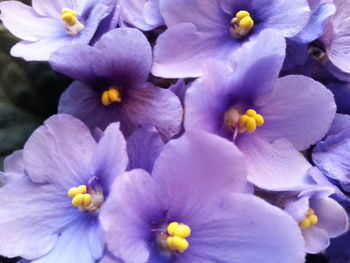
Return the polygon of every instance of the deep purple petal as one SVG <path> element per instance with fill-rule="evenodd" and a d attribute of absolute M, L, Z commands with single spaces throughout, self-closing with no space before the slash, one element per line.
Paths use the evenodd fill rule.
<path fill-rule="evenodd" d="M 274 92 L 265 105 L 261 107 L 258 111 L 264 118 L 265 122 L 263 126 L 257 129 L 257 133 L 268 141 L 272 141 L 281 138 L 285 138 L 291 141 L 296 148 L 301 151 L 306 149 L 311 145 L 316 143 L 325 135 L 331 124 L 335 115 L 336 107 L 332 93 L 321 84 L 308 77 L 300 76 L 288 76 L 280 79 L 276 82 Z"/>
<path fill-rule="evenodd" d="M 180 138 L 169 142 L 164 148 L 154 166 L 152 175 L 166 193 L 170 201 L 168 213 L 169 218 L 177 218 L 182 222 L 192 222 L 213 212 L 211 209 L 217 205 L 221 198 L 227 191 L 242 192 L 245 190 L 246 182 L 246 171 L 243 156 L 233 143 L 217 136 L 200 131 L 188 131 Z"/>
<path fill-rule="evenodd" d="M 33 181 L 39 183 L 49 183 L 56 184 L 66 190 L 81 184 L 86 184 L 91 176 L 90 163 L 96 147 L 96 143 L 87 127 L 79 120 L 70 115 L 54 115 L 54 116 L 45 121 L 44 125 L 38 128 L 30 137 L 24 147 L 24 157 L 25 167 L 28 174 Z"/>
<path fill-rule="evenodd" d="M 169 90 L 159 88 L 147 83 L 145 88 L 128 90 L 127 97 L 123 103 L 122 101 L 122 114 L 121 118 L 127 122 L 127 118 L 134 125 L 146 126 L 149 125 L 156 127 L 161 134 L 167 138 L 170 138 L 179 132 L 181 127 L 182 117 L 183 112 L 181 104 L 179 100 L 175 94 Z M 123 130 L 123 122 L 121 125 Z"/>
<path fill-rule="evenodd" d="M 297 224 L 290 216 L 278 208 L 272 206 L 259 198 L 249 195 L 232 194 L 228 200 L 221 206 L 219 210 L 214 211 L 204 222 L 198 222 L 197 226 L 192 228 L 192 233 L 188 240 L 190 245 L 188 250 L 181 255 L 176 263 L 199 262 L 203 263 L 216 262 L 257 262 L 266 263 L 277 262 L 300 263 L 304 262 L 304 242 Z"/>
<path fill-rule="evenodd" d="M 6 242 L 0 242 L 0 254 L 7 257 L 11 257 L 21 256 L 28 259 L 34 259 L 43 256 L 53 248 L 57 242 L 59 231 L 68 224 L 75 220 L 79 220 L 79 212 L 71 203 L 65 192 L 53 185 L 36 184 L 32 183 L 28 177 L 24 177 L 17 180 L 12 181 L 0 188 L 1 215 L 0 220 L 0 235 Z"/>
<path fill-rule="evenodd" d="M 284 139 L 280 139 L 270 143 L 254 135 L 247 135 L 237 142 L 238 147 L 244 154 L 248 168 L 248 181 L 261 188 L 269 190 L 275 190 L 279 191 L 284 190 L 290 190 L 301 189 L 308 185 L 307 176 L 307 171 L 311 166 L 308 162 L 293 146 L 290 142 Z"/>
<path fill-rule="evenodd" d="M 151 237 L 155 236 L 155 233 L 151 231 L 152 227 L 150 224 L 162 218 L 165 208 L 164 204 L 165 200 L 161 190 L 148 173 L 142 170 L 133 170 L 117 178 L 113 184 L 111 194 L 102 208 L 100 215 L 101 224 L 105 234 L 105 240 L 109 251 L 115 256 L 120 258 L 125 262 L 146 262 L 150 254 L 150 247 Z"/>
<path fill-rule="evenodd" d="M 127 148 L 129 159 L 128 170 L 137 169 L 141 169 L 145 170 L 150 173 L 152 172 L 154 163 L 158 157 L 165 144 L 161 138 L 160 134 L 152 127 L 146 127 L 144 128 L 140 128 L 134 131 L 129 137 L 127 141 Z"/>
<path fill-rule="evenodd" d="M 111 186 L 116 177 L 121 175 L 127 169 L 128 159 L 125 140 L 119 128 L 119 123 L 111 123 L 104 132 L 103 137 L 99 140 L 93 160 L 94 170 L 94 175 L 98 177 L 103 185 L 104 193 L 108 195 Z"/>

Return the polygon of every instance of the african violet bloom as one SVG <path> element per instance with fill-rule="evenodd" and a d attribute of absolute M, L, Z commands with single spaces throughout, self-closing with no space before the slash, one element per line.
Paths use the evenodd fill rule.
<path fill-rule="evenodd" d="M 44 61 L 49 59 L 50 54 L 60 47 L 74 43 L 89 43 L 94 36 L 99 27 L 99 24 L 113 12 L 116 5 L 116 0 L 103 0 L 99 1 L 91 0 L 32 0 L 33 7 L 28 6 L 18 1 L 2 1 L 0 4 L 0 18 L 5 26 L 16 36 L 24 40 L 15 45 L 11 50 L 11 55 L 29 60 L 39 60 Z M 109 30 L 109 25 L 103 25 L 107 26 L 104 31 Z"/>
<path fill-rule="evenodd" d="M 8 156 L 4 159 L 4 172 L 0 172 L 0 187 L 5 184 L 9 182 L 10 180 L 14 180 L 21 177 L 25 175 L 25 173 L 23 165 L 23 150 L 19 150 L 14 152 L 10 155 Z"/>
<path fill-rule="evenodd" d="M 151 30 L 155 28 L 164 24 L 164 22 L 159 9 L 159 0 L 119 0 L 120 14 L 120 24 L 128 26 L 133 26 L 145 31 Z"/>
<path fill-rule="evenodd" d="M 160 262 L 258 262 L 266 263 L 277 262 L 295 263 L 304 261 L 304 245 L 297 223 L 283 211 L 252 195 L 244 194 L 246 186 L 246 174 L 243 155 L 231 143 L 217 136 L 198 131 L 192 131 L 175 140 L 170 141 L 164 148 L 156 162 L 151 176 L 143 170 L 134 170 L 117 178 L 112 187 L 112 191 L 101 212 L 100 217 L 105 234 L 106 243 L 110 256 L 100 262 L 125 262 L 129 263 Z"/>
<path fill-rule="evenodd" d="M 350 116 L 348 115 L 337 114 L 332 126 L 328 133 L 326 138 L 322 141 L 317 144 L 313 151 L 312 158 L 316 166 L 329 178 L 336 180 L 340 185 L 345 192 L 350 192 L 350 121 Z"/>
<path fill-rule="evenodd" d="M 145 36 L 139 31 L 135 29 L 124 28 L 113 30 L 105 34 L 93 47 L 82 44 L 73 45 L 68 49 L 63 47 L 52 55 L 49 62 L 54 69 L 77 80 L 61 96 L 59 107 L 59 112 L 73 115 L 84 121 L 91 129 L 98 127 L 103 130 L 110 122 L 120 121 L 122 131 L 126 137 L 138 126 L 150 125 L 155 126 L 162 135 L 168 138 L 179 132 L 182 119 L 182 108 L 178 99 L 171 91 L 159 88 L 150 83 L 146 82 L 152 63 L 152 50 Z"/>
<path fill-rule="evenodd" d="M 285 211 L 289 213 L 299 223 L 305 242 L 306 252 L 314 254 L 324 251 L 330 244 L 329 238 L 334 238 L 339 236 L 348 230 L 348 217 L 346 212 L 343 207 L 330 197 L 329 196 L 334 193 L 332 188 L 315 186 L 315 187 L 305 190 L 299 193 L 298 196 L 293 199 L 288 200 L 285 207 Z"/>
<path fill-rule="evenodd" d="M 87 127 L 79 120 L 68 115 L 55 115 L 47 120 L 44 125 L 38 128 L 32 135 L 24 146 L 22 162 L 26 175 L 11 181 L 0 188 L 1 213 L 0 222 L 0 238 L 7 241 L 0 243 L 0 254 L 9 257 L 19 256 L 37 263 L 74 263 L 78 262 L 91 263 L 97 262 L 103 253 L 103 247 L 98 216 L 100 209 L 110 193 L 110 187 L 114 179 L 126 170 L 128 160 L 126 150 L 126 144 L 117 124 L 112 124 L 105 130 L 104 135 L 97 144 Z"/>
<path fill-rule="evenodd" d="M 158 38 L 155 48 L 155 60 L 152 73 L 157 76 L 174 78 L 183 77 L 197 77 L 203 75 L 202 64 L 208 58 L 213 58 L 221 60 L 225 60 L 232 52 L 240 47 L 242 43 L 257 35 L 261 31 L 268 28 L 277 30 L 285 37 L 292 37 L 305 27 L 309 19 L 310 12 L 307 0 L 207 0 L 203 1 L 193 0 L 160 0 L 160 11 L 169 29 Z M 273 38 L 263 44 L 274 42 Z"/>
<path fill-rule="evenodd" d="M 335 105 L 332 93 L 321 84 L 309 78 L 302 76 L 289 76 L 278 78 L 285 54 L 285 39 L 274 31 L 267 30 L 262 32 L 257 38 L 245 44 L 229 60 L 231 64 L 225 64 L 219 61 L 207 61 L 204 76 L 196 80 L 186 92 L 185 105 L 185 130 L 200 129 L 225 137 L 235 142 L 238 147 L 245 155 L 248 166 L 248 180 L 261 188 L 273 190 L 289 190 L 301 187 L 306 181 L 305 174 L 311 166 L 299 152 L 308 148 L 322 138 L 330 126 L 335 114 Z M 271 44 L 266 45 L 271 39 L 275 40 Z"/>

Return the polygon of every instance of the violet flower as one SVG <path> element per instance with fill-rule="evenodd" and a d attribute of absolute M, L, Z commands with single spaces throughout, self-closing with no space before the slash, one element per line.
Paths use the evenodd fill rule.
<path fill-rule="evenodd" d="M 157 262 L 260 262 L 264 263 L 279 262 L 293 263 L 304 262 L 304 246 L 300 231 L 296 222 L 281 210 L 252 195 L 244 194 L 246 186 L 246 174 L 243 156 L 237 148 L 229 142 L 217 136 L 198 131 L 187 133 L 180 138 L 169 142 L 164 148 L 156 162 L 151 176 L 143 170 L 134 170 L 117 178 L 112 187 L 113 191 L 103 208 L 100 215 L 109 254 L 100 262 L 126 262 L 130 263 Z"/>
<path fill-rule="evenodd" d="M 12 47 L 11 51 L 11 55 L 24 58 L 26 60 L 36 60 L 45 61 L 49 59 L 50 54 L 62 46 L 69 45 L 73 43 L 89 43 L 99 28 L 99 24 L 113 12 L 116 5 L 116 0 L 104 0 L 100 1 L 88 0 L 81 1 L 75 0 L 68 1 L 64 0 L 33 0 L 33 7 L 28 6 L 18 1 L 2 1 L 0 4 L 0 18 L 5 26 L 16 36 L 24 40 Z M 105 30 L 109 30 L 108 26 Z"/>
<path fill-rule="evenodd" d="M 302 191 L 294 200 L 292 199 L 288 201 L 285 207 L 285 211 L 289 213 L 299 223 L 305 242 L 306 252 L 314 254 L 320 253 L 326 249 L 329 246 L 330 242 L 329 238 L 334 238 L 340 236 L 348 230 L 348 217 L 346 212 L 343 207 L 334 200 L 329 197 L 333 192 L 333 188 L 315 186 L 315 187 Z"/>
<path fill-rule="evenodd" d="M 296 0 L 292 1 L 284 0 L 207 0 L 203 1 L 193 0 L 160 0 L 160 11 L 169 29 L 158 38 L 154 53 L 155 59 L 152 73 L 157 76 L 173 78 L 190 77 L 197 77 L 203 75 L 202 64 L 208 58 L 224 60 L 244 42 L 255 37 L 261 31 L 268 28 L 277 30 L 285 37 L 292 37 L 305 27 L 310 17 L 310 12 L 307 0 Z M 271 44 L 274 39 L 269 39 L 264 44 Z"/>
<path fill-rule="evenodd" d="M 113 30 L 105 34 L 93 47 L 83 44 L 72 45 L 69 49 L 63 47 L 52 55 L 49 62 L 54 69 L 77 80 L 62 94 L 59 105 L 59 112 L 70 114 L 79 118 L 83 121 L 92 129 L 97 127 L 103 130 L 112 122 L 119 121 L 123 132 L 125 136 L 129 136 L 136 127 L 148 125 L 155 126 L 160 133 L 168 139 L 180 130 L 182 118 L 182 108 L 178 98 L 170 91 L 156 87 L 146 81 L 149 74 L 152 62 L 152 50 L 145 36 L 139 31 L 135 29 L 122 28 Z"/>
<path fill-rule="evenodd" d="M 332 93 L 321 84 L 310 78 L 302 76 L 289 76 L 278 78 L 285 54 L 285 39 L 274 31 L 267 30 L 262 32 L 257 38 L 243 45 L 230 60 L 230 65 L 217 61 L 207 61 L 204 76 L 196 80 L 186 92 L 185 105 L 185 130 L 200 129 L 219 135 L 234 141 L 239 148 L 245 155 L 249 169 L 248 180 L 261 188 L 273 190 L 284 190 L 298 188 L 306 182 L 305 174 L 311 166 L 299 152 L 308 148 L 317 142 L 325 135 L 333 120 L 336 108 Z M 270 39 L 274 40 L 271 44 L 266 45 Z"/>
<path fill-rule="evenodd" d="M 119 0 L 120 14 L 120 21 L 121 25 L 129 26 L 133 26 L 140 29 L 144 31 L 148 31 L 153 29 L 164 24 L 164 21 L 160 13 L 159 6 L 159 0 Z"/>
<path fill-rule="evenodd" d="M 44 124 L 35 131 L 24 146 L 23 155 L 24 169 L 27 175 L 11 181 L 0 188 L 1 213 L 0 222 L 0 238 L 7 241 L 0 243 L 0 254 L 9 257 L 19 256 L 37 263 L 74 263 L 78 262 L 95 263 L 102 257 L 104 248 L 100 232 L 100 226 L 98 215 L 101 207 L 111 191 L 110 187 L 115 178 L 126 170 L 128 160 L 126 150 L 126 144 L 117 124 L 112 124 L 105 130 L 104 135 L 97 144 L 87 127 L 79 120 L 68 115 L 55 115 L 47 120 Z"/>

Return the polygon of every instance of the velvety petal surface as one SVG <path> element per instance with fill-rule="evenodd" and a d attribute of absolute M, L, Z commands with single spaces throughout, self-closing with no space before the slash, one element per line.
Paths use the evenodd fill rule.
<path fill-rule="evenodd" d="M 100 139 L 96 149 L 96 152 L 93 158 L 94 171 L 94 175 L 100 178 L 104 190 L 104 194 L 107 196 L 110 191 L 110 188 L 115 178 L 120 175 L 126 170 L 128 162 L 128 157 L 126 147 L 126 142 L 119 128 L 119 123 L 111 123 L 106 129 L 102 138 Z"/>
<path fill-rule="evenodd" d="M 186 263 L 189 262 L 223 262 L 227 263 L 232 262 L 261 262 L 266 263 L 277 262 L 300 263 L 304 262 L 304 243 L 300 231 L 296 222 L 287 214 L 278 208 L 272 206 L 261 199 L 250 195 L 232 194 L 223 204 L 204 221 L 192 228 L 192 235 L 188 238 L 190 246 L 188 250 L 181 254 L 176 262 Z"/>
<path fill-rule="evenodd" d="M 316 254 L 320 253 L 329 246 L 330 242 L 327 232 L 323 229 L 313 226 L 305 230 L 303 230 L 303 235 L 305 242 L 305 248 L 307 253 Z"/>
<path fill-rule="evenodd" d="M 62 190 L 53 185 L 40 184 L 35 184 L 27 177 L 23 177 L 12 181 L 0 188 L 1 215 L 0 220 L 0 237 L 7 242 L 0 242 L 0 254 L 10 258 L 20 256 L 29 259 L 34 259 L 42 256 L 49 252 L 55 245 L 58 239 L 59 232 L 68 224 L 73 221 L 79 219 L 79 211 L 71 205 L 70 200 Z"/>
<path fill-rule="evenodd" d="M 257 110 L 265 119 L 264 125 L 258 129 L 256 133 L 267 140 L 272 141 L 281 138 L 285 138 L 291 141 L 298 151 L 307 149 L 311 145 L 316 143 L 325 135 L 331 124 L 335 115 L 336 107 L 332 93 L 321 84 L 308 77 L 300 76 L 288 76 L 279 79 L 276 83 L 274 88 L 274 92 L 264 106 Z"/>
<path fill-rule="evenodd" d="M 23 150 L 17 150 L 10 155 L 5 158 L 4 163 L 4 170 L 6 173 L 19 174 L 23 174 L 24 172 L 24 171 Z"/>
<path fill-rule="evenodd" d="M 248 168 L 248 181 L 259 187 L 264 189 L 281 191 L 286 190 L 299 190 L 306 187 L 309 184 L 306 175 L 308 170 L 311 166 L 305 158 L 294 147 L 290 142 L 284 139 L 280 139 L 270 143 L 254 135 L 248 135 L 237 141 L 237 146 L 244 154 Z"/>
<path fill-rule="evenodd" d="M 147 127 L 143 128 L 140 128 L 134 131 L 128 139 L 127 142 L 127 148 L 129 159 L 128 170 L 137 169 L 141 169 L 145 170 L 150 173 L 152 172 L 154 163 L 158 157 L 165 144 L 162 139 L 160 135 L 155 128 L 151 127 Z"/>
<path fill-rule="evenodd" d="M 71 116 L 62 114 L 54 116 L 45 121 L 44 125 L 38 128 L 30 137 L 24 147 L 24 160 L 27 173 L 34 182 L 39 183 L 49 183 L 56 184 L 66 190 L 81 184 L 86 184 L 91 176 L 91 168 L 90 163 L 96 147 L 96 143 L 89 130 L 81 121 Z"/>
<path fill-rule="evenodd" d="M 108 250 L 115 256 L 121 258 L 124 262 L 135 263 L 147 262 L 150 254 L 151 244 L 154 239 L 155 233 L 151 232 L 152 227 L 151 223 L 161 219 L 165 210 L 165 199 L 162 193 L 162 189 L 157 185 L 152 177 L 146 172 L 142 170 L 133 170 L 117 178 L 113 184 L 111 193 L 101 210 L 100 218 Z M 153 227 L 157 227 L 155 224 Z"/>
<path fill-rule="evenodd" d="M 246 184 L 246 171 L 243 156 L 233 143 L 217 136 L 200 131 L 187 131 L 183 136 L 178 139 L 168 142 L 165 146 L 154 166 L 152 175 L 170 200 L 167 216 L 188 224 L 195 221 L 212 213 L 211 209 L 217 205 L 221 198 L 227 191 L 238 192 L 244 192 Z"/>
<path fill-rule="evenodd" d="M 76 10 L 77 12 L 78 6 L 84 6 L 87 1 L 85 0 L 58 0 L 54 1 L 48 0 L 32 0 L 32 4 L 35 11 L 39 14 L 43 16 L 47 16 L 52 17 L 57 19 L 61 19 L 61 12 L 63 8 L 68 8 L 72 10 Z"/>

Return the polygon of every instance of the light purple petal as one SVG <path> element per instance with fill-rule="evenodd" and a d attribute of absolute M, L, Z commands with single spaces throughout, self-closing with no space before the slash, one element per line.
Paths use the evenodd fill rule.
<path fill-rule="evenodd" d="M 151 230 L 152 228 L 151 222 L 161 219 L 166 209 L 164 205 L 165 201 L 162 191 L 154 181 L 154 179 L 146 172 L 142 170 L 133 170 L 117 178 L 113 185 L 111 194 L 102 208 L 100 215 L 101 224 L 105 234 L 105 240 L 109 251 L 115 256 L 120 258 L 125 262 L 135 263 L 146 262 L 150 254 L 150 245 L 148 244 L 154 234 Z"/>
<path fill-rule="evenodd" d="M 206 34 L 199 32 L 195 25 L 190 23 L 182 23 L 171 27 L 165 32 L 158 37 L 154 52 L 154 62 L 152 70 L 152 73 L 157 76 L 171 78 L 198 77 L 203 74 L 203 63 L 207 58 L 218 59 L 223 59 L 235 49 L 234 40 L 231 39 L 228 33 L 218 37 L 214 35 Z"/>
<path fill-rule="evenodd" d="M 267 104 L 257 111 L 264 117 L 265 121 L 264 125 L 257 130 L 257 134 L 269 141 L 272 141 L 281 138 L 285 138 L 291 141 L 298 151 L 307 149 L 311 145 L 316 143 L 325 135 L 331 124 L 335 115 L 336 107 L 332 93 L 321 84 L 308 77 L 300 76 L 288 76 L 280 79 L 276 82 L 274 92 L 270 98 L 266 103 Z"/>
<path fill-rule="evenodd" d="M 181 127 L 182 117 L 183 112 L 181 104 L 178 98 L 169 90 L 159 88 L 147 83 L 145 88 L 129 90 L 126 98 L 124 102 L 122 102 L 122 114 L 121 118 L 127 122 L 127 118 L 131 124 L 145 126 L 150 125 L 156 127 L 161 134 L 167 138 L 170 138 L 179 132 Z M 122 125 L 121 123 L 123 130 L 123 122 Z"/>
<path fill-rule="evenodd" d="M 39 127 L 30 137 L 24 147 L 24 159 L 26 170 L 33 181 L 39 183 L 48 183 L 56 184 L 66 190 L 81 184 L 86 184 L 91 176 L 90 163 L 96 147 L 96 143 L 89 130 L 80 120 L 68 115 L 55 115 L 46 121 L 43 126 Z"/>
<path fill-rule="evenodd" d="M 32 7 L 25 5 L 18 1 L 3 1 L 0 3 L 0 7 L 1 13 L 0 18 L 5 26 L 5 27 L 9 29 L 11 33 L 20 38 L 29 41 L 36 41 L 44 37 L 53 37 L 58 36 L 67 35 L 64 25 L 62 21 L 48 18 L 40 16 L 36 14 Z"/>
<path fill-rule="evenodd" d="M 150 173 L 152 172 L 154 163 L 158 157 L 165 144 L 162 139 L 160 135 L 155 128 L 151 127 L 146 127 L 144 128 L 140 128 L 134 131 L 129 137 L 127 141 L 127 147 L 129 159 L 128 170 L 137 169 L 143 169 Z"/>
<path fill-rule="evenodd" d="M 32 261 L 32 263 L 45 263 L 49 262 L 62 263 L 74 263 L 78 262 L 91 263 L 95 263 L 99 258 L 94 258 L 90 248 L 89 239 L 88 241 L 90 232 L 93 228 L 92 225 L 93 223 L 97 224 L 96 220 L 90 220 L 93 222 L 89 222 L 89 220 L 82 220 L 73 223 L 67 228 L 63 232 L 59 237 L 59 239 L 56 245 L 50 253 L 43 257 L 39 259 Z M 100 244 L 96 244 L 97 246 Z"/>
<path fill-rule="evenodd" d="M 332 124 L 330 128 L 327 133 L 327 136 L 333 135 L 337 135 L 337 134 L 349 129 L 350 129 L 350 116 L 346 114 L 336 114 Z"/>
<path fill-rule="evenodd" d="M 307 197 L 302 197 L 296 200 L 297 201 L 292 200 L 285 205 L 284 210 L 286 212 L 292 216 L 296 222 L 298 222 L 304 219 L 308 211 L 309 207 L 309 198 Z"/>
<path fill-rule="evenodd" d="M 310 199 L 310 205 L 315 212 L 318 218 L 318 222 L 316 226 L 323 229 L 327 231 L 329 237 L 333 238 L 338 236 L 344 233 L 348 230 L 349 226 L 349 220 L 346 212 L 342 206 L 334 200 L 330 198 L 322 198 L 318 199 Z"/>
<path fill-rule="evenodd" d="M 249 195 L 232 194 L 228 200 L 221 206 L 219 211 L 215 211 L 203 222 L 199 223 L 196 227 L 191 229 L 192 233 L 188 240 L 190 245 L 188 250 L 181 255 L 176 263 L 199 262 L 203 263 L 216 262 L 255 262 L 268 263 L 275 262 L 298 263 L 304 262 L 304 242 L 297 224 L 290 216 L 278 208 L 272 206 L 259 198 Z"/>
<path fill-rule="evenodd" d="M 7 257 L 11 257 L 21 256 L 28 259 L 34 259 L 43 256 L 53 248 L 57 242 L 59 231 L 66 225 L 75 220 L 79 220 L 79 212 L 71 203 L 65 192 L 53 185 L 33 184 L 27 176 L 13 181 L 0 188 L 1 215 L 0 220 L 0 235 L 5 242 L 0 242 L 0 254 Z"/>
<path fill-rule="evenodd" d="M 125 140 L 119 128 L 119 123 L 111 123 L 104 132 L 103 136 L 100 140 L 97 146 L 95 154 L 93 158 L 94 171 L 94 175 L 100 178 L 105 194 L 108 195 L 111 186 L 116 177 L 124 173 L 127 167 L 128 159 Z"/>
<path fill-rule="evenodd" d="M 180 138 L 169 142 L 164 148 L 154 166 L 152 175 L 166 193 L 170 201 L 168 213 L 169 218 L 178 218 L 182 222 L 193 222 L 195 219 L 199 221 L 201 217 L 205 217 L 212 212 L 211 208 L 215 207 L 222 197 L 227 191 L 238 192 L 244 192 L 246 184 L 246 171 L 243 156 L 233 143 L 217 136 L 200 131 L 188 131 Z M 204 205 L 203 200 L 206 200 Z"/>
<path fill-rule="evenodd" d="M 100 58 L 96 58 L 100 62 L 95 64 L 95 71 L 98 75 L 107 77 L 117 83 L 115 84 L 123 84 L 129 88 L 136 88 L 143 84 L 146 80 L 150 71 L 152 62 L 152 51 L 149 43 L 145 36 L 138 30 L 129 28 L 118 28 L 107 33 L 94 45 L 100 52 Z M 126 81 L 127 79 L 128 83 L 122 83 Z"/>
<path fill-rule="evenodd" d="M 21 57 L 28 61 L 45 61 L 49 60 L 50 55 L 59 48 L 63 46 L 71 44 L 72 40 L 71 36 L 61 36 L 63 37 L 51 38 L 47 38 L 37 41 L 38 42 L 21 41 L 12 47 L 10 54 L 15 57 Z"/>
<path fill-rule="evenodd" d="M 24 167 L 23 154 L 23 150 L 17 150 L 10 155 L 5 158 L 4 163 L 4 171 L 7 173 L 20 174 L 24 174 Z"/>
<path fill-rule="evenodd" d="M 57 19 L 61 19 L 61 12 L 63 8 L 69 8 L 69 9 L 77 11 L 78 7 L 78 1 L 76 0 L 32 0 L 32 4 L 35 11 L 39 14 L 43 16 L 47 16 L 52 17 Z M 83 6 L 85 1 L 87 0 L 79 0 L 79 5 Z"/>
<path fill-rule="evenodd" d="M 304 188 L 308 185 L 307 178 L 307 171 L 311 166 L 308 162 L 293 146 L 290 142 L 284 139 L 280 139 L 270 143 L 254 135 L 247 135 L 237 142 L 238 147 L 244 154 L 248 168 L 248 181 L 263 189 L 280 191 L 281 190 L 292 190 Z"/>
<path fill-rule="evenodd" d="M 328 247 L 330 243 L 329 238 L 327 232 L 323 229 L 319 228 L 315 226 L 310 227 L 310 228 L 303 230 L 303 235 L 305 242 L 305 246 L 306 252 L 313 254 L 317 254 L 320 253 Z"/>

